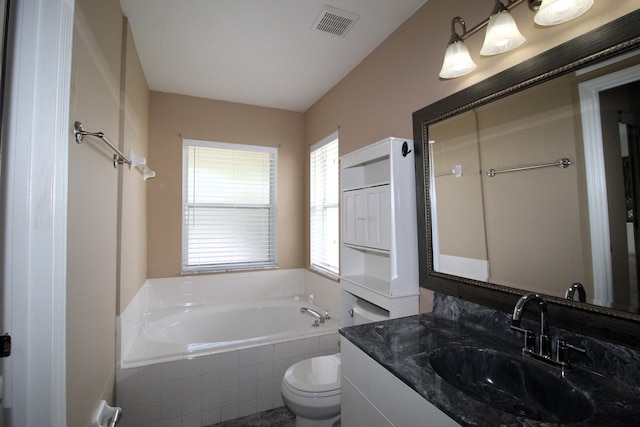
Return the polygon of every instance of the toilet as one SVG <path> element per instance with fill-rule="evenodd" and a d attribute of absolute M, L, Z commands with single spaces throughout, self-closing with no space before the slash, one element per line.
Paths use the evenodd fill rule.
<path fill-rule="evenodd" d="M 296 363 L 287 369 L 283 379 L 281 389 L 284 402 L 289 409 L 296 414 L 296 427 L 332 427 L 340 418 L 341 387 L 340 382 L 341 370 L 340 353 L 331 355 L 309 358 Z M 353 306 L 352 311 L 355 325 L 390 319 L 388 312 L 367 302 L 359 300 Z"/>

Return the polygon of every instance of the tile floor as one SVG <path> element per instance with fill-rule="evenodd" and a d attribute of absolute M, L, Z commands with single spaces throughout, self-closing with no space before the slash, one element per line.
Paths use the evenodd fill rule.
<path fill-rule="evenodd" d="M 255 414 L 245 417 L 227 421 L 216 424 L 210 427 L 295 427 L 295 415 L 287 408 L 283 406 Z"/>
<path fill-rule="evenodd" d="M 245 417 L 232 420 L 213 425 L 208 427 L 295 427 L 295 415 L 285 406 L 281 407 L 259 413 Z M 339 420 L 333 427 L 340 427 L 341 425 Z"/>

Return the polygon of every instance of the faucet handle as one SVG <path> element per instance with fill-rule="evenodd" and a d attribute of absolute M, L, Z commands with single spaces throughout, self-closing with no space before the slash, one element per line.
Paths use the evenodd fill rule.
<path fill-rule="evenodd" d="M 569 352 L 572 350 L 582 354 L 586 354 L 586 349 L 573 345 L 569 343 L 564 340 L 558 339 L 556 342 L 556 360 L 563 365 L 570 366 Z"/>
<path fill-rule="evenodd" d="M 511 325 L 510 328 L 516 331 L 524 334 L 524 344 L 523 351 L 527 350 L 528 351 L 535 351 L 535 336 L 534 331 L 514 325 Z"/>

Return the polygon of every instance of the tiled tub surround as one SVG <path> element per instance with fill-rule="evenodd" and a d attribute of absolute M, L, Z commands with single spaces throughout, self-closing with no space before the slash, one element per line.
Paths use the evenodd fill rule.
<path fill-rule="evenodd" d="M 312 328 L 309 316 L 309 335 L 293 338 L 280 337 L 248 347 L 241 344 L 234 348 L 223 351 L 209 349 L 203 354 L 192 353 L 168 357 L 152 357 L 144 364 L 139 362 L 120 364 L 116 373 L 116 403 L 123 408 L 122 426 L 205 426 L 277 407 L 283 405 L 280 386 L 284 373 L 291 364 L 306 358 L 338 352 L 337 321 L 331 329 Z M 130 350 L 138 333 L 142 330 L 145 320 L 160 312 L 170 312 L 204 304 L 211 305 L 291 297 L 301 295 L 336 316 L 339 312 L 340 292 L 337 284 L 313 273 L 301 269 L 229 274 L 184 278 L 149 280 L 123 313 L 120 325 L 120 349 Z"/>
<path fill-rule="evenodd" d="M 472 398 L 447 383 L 435 373 L 430 363 L 430 353 L 446 348 L 476 347 L 491 349 L 519 358 L 523 337 L 509 329 L 510 315 L 450 297 L 436 295 L 433 313 L 396 319 L 378 323 L 342 328 L 339 333 L 462 426 L 540 426 L 559 425 L 534 421 L 499 411 Z M 640 416 L 640 395 L 637 391 L 640 386 L 640 352 L 635 350 L 557 329 L 551 328 L 551 337 L 564 339 L 587 350 L 584 356 L 573 352 L 571 357 L 574 367 L 565 374 L 566 381 L 574 384 L 586 394 L 594 405 L 594 415 L 573 425 L 588 426 L 623 426 L 636 425 Z M 557 376 L 561 375 L 559 370 L 537 362 L 530 361 Z M 524 327 L 539 331 L 538 322 L 523 322 Z"/>

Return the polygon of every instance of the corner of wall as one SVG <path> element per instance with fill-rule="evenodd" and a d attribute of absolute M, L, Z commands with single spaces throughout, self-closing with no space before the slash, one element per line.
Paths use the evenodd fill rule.
<path fill-rule="evenodd" d="M 331 315 L 339 320 L 341 311 L 341 288 L 338 282 L 304 268 L 304 295 L 313 296 L 313 303 L 328 311 Z"/>

